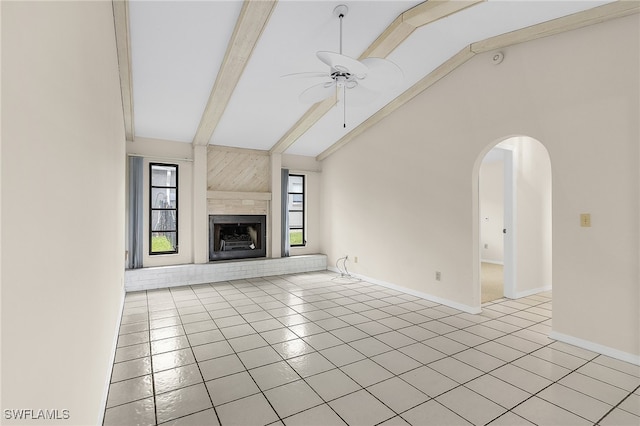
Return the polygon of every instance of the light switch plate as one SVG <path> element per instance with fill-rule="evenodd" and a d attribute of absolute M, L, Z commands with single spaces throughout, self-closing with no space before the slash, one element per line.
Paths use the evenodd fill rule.
<path fill-rule="evenodd" d="M 589 213 L 583 213 L 581 214 L 580 215 L 580 226 L 583 227 L 591 227 L 591 218 Z"/>

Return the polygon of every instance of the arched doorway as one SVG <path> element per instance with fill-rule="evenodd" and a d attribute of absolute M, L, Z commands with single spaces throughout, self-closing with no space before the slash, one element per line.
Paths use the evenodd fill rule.
<path fill-rule="evenodd" d="M 545 147 L 538 140 L 525 136 L 514 136 L 489 145 L 479 156 L 474 167 L 475 188 L 474 203 L 474 216 L 476 220 L 474 229 L 475 263 L 474 280 L 478 305 L 503 297 L 515 299 L 551 289 L 552 236 L 551 189 L 551 165 L 549 155 Z M 485 282 L 493 280 L 493 287 L 486 286 L 483 294 L 483 277 Z M 501 287 L 496 290 L 496 279 Z M 485 294 L 491 290 L 491 295 Z"/>

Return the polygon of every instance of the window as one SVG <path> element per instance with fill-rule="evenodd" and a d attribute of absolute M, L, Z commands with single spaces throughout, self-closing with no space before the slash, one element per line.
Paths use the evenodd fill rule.
<path fill-rule="evenodd" d="M 291 247 L 300 246 L 305 246 L 306 242 L 305 238 L 304 215 L 305 217 L 305 176 L 290 174 L 288 185 L 288 204 L 289 226 L 288 232 L 289 234 L 289 242 Z"/>
<path fill-rule="evenodd" d="M 149 251 L 150 255 L 178 253 L 178 165 L 168 164 L 150 163 L 150 208 Z"/>

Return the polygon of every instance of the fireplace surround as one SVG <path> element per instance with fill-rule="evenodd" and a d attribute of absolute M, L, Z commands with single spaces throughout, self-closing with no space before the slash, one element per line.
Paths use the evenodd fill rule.
<path fill-rule="evenodd" d="M 266 215 L 209 215 L 209 261 L 266 257 Z"/>

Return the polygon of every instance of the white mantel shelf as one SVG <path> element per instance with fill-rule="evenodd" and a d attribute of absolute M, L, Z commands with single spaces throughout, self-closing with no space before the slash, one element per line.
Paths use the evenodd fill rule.
<path fill-rule="evenodd" d="M 257 192 L 235 191 L 213 191 L 209 190 L 211 191 L 207 191 L 207 198 L 217 200 L 260 200 L 269 201 L 273 198 L 271 192 Z"/>
<path fill-rule="evenodd" d="M 192 264 L 125 270 L 125 291 L 130 292 L 179 286 L 212 283 L 251 278 L 327 270 L 327 257 L 323 254 L 315 254 L 277 258 L 267 258 L 210 262 L 205 264 Z"/>

